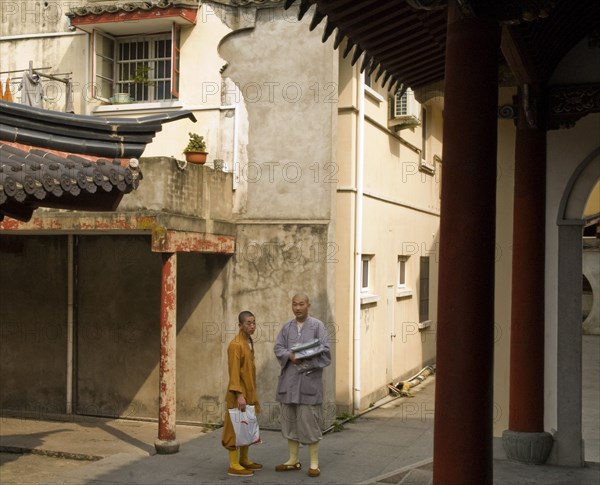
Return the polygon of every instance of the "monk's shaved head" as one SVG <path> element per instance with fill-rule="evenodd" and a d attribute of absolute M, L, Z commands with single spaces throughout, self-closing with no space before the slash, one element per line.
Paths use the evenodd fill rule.
<path fill-rule="evenodd" d="M 307 295 L 304 293 L 298 293 L 293 296 L 292 300 L 303 300 L 307 302 L 308 303 L 310 303 L 308 295 Z"/>

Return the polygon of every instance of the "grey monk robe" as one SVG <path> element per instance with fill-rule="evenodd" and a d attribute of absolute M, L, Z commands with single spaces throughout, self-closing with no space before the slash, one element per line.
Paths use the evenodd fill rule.
<path fill-rule="evenodd" d="M 323 368 L 331 364 L 331 358 L 328 333 L 323 322 L 308 315 L 299 333 L 297 323 L 295 319 L 287 321 L 283 326 L 277 337 L 274 349 L 275 354 L 281 366 L 281 371 L 277 388 L 276 401 L 285 404 L 305 404 L 309 405 L 322 404 L 323 400 L 323 383 L 322 378 Z M 291 348 L 297 344 L 308 343 L 316 338 L 318 338 L 325 349 L 322 353 L 303 361 L 302 365 L 297 365 L 288 359 L 292 352 Z"/>

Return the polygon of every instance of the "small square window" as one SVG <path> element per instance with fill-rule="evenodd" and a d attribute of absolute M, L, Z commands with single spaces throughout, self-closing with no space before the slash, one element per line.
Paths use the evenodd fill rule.
<path fill-rule="evenodd" d="M 361 292 L 368 292 L 370 288 L 370 264 L 372 257 L 371 255 L 363 255 L 361 261 L 362 261 L 361 268 Z"/>
<path fill-rule="evenodd" d="M 397 287 L 406 287 L 406 270 L 407 266 L 408 256 L 398 256 L 398 274 Z"/>
<path fill-rule="evenodd" d="M 413 296 L 413 291 L 408 285 L 409 280 L 410 266 L 408 263 L 410 256 L 404 255 L 399 255 L 397 262 L 397 277 L 396 298 L 405 298 Z"/>
<path fill-rule="evenodd" d="M 361 280 L 361 292 L 360 299 L 361 305 L 372 304 L 376 304 L 380 298 L 375 292 L 374 263 L 374 255 L 362 255 L 361 260 L 360 276 Z"/>

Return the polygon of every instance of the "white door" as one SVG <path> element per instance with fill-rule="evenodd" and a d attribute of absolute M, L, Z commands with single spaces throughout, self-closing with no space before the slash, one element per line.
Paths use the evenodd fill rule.
<path fill-rule="evenodd" d="M 396 334 L 395 331 L 394 309 L 396 300 L 395 295 L 395 287 L 392 285 L 387 287 L 386 300 L 387 298 L 387 333 L 386 331 L 387 339 L 387 354 L 386 377 L 386 382 L 390 383 L 394 380 L 393 367 L 394 347 Z"/>

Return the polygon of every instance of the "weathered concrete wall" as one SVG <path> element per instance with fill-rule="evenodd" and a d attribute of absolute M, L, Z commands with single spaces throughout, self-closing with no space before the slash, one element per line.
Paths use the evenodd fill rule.
<path fill-rule="evenodd" d="M 179 253 L 178 257 L 177 364 L 177 419 L 207 423 L 221 422 L 223 418 L 221 403 L 227 383 L 227 367 L 223 365 L 223 355 L 225 351 L 225 338 L 228 331 L 230 337 L 238 332 L 236 320 L 228 320 L 225 313 L 226 264 L 232 258 L 221 255 L 208 255 Z"/>
<path fill-rule="evenodd" d="M 150 252 L 150 238 L 142 236 L 86 236 L 79 239 L 79 257 L 78 352 L 78 413 L 98 415 L 156 418 L 158 414 L 158 362 L 159 356 L 161 259 L 159 254 Z M 177 346 L 177 404 L 179 420 L 210 422 L 220 421 L 221 417 L 215 410 L 225 385 L 222 381 L 224 369 L 221 365 L 222 342 L 208 339 L 213 331 L 213 322 L 223 322 L 223 269 L 228 258 L 224 256 L 181 253 L 178 257 Z"/>
<path fill-rule="evenodd" d="M 158 417 L 158 374 L 160 310 L 161 264 L 160 254 L 150 252 L 150 238 L 142 236 L 83 236 L 78 239 L 77 264 L 78 268 L 77 329 L 77 413 L 110 416 L 147 417 Z"/>
<path fill-rule="evenodd" d="M 337 55 L 329 42 L 323 45 L 321 28 L 309 32 L 310 13 L 301 23 L 296 21 L 293 14 L 276 7 L 259 10 L 254 28 L 234 32 L 222 41 L 219 52 L 229 63 L 222 75 L 238 86 L 247 112 L 247 124 L 239 129 L 247 132 L 247 159 L 242 159 L 237 170 L 234 204 L 238 227 L 235 256 L 228 268 L 227 307 L 226 313 L 232 321 L 242 309 L 255 312 L 260 332 L 256 347 L 259 395 L 265 407 L 260 419 L 263 426 L 279 426 L 278 406 L 275 401 L 275 388 L 279 368 L 273 353 L 274 339 L 283 322 L 292 317 L 291 298 L 296 292 L 306 292 L 312 300 L 311 314 L 329 324 L 333 348 L 336 337 L 333 304 L 335 298 L 334 185 L 327 177 L 326 165 L 334 160 L 334 145 L 337 111 Z M 333 367 L 325 373 L 326 403 L 335 403 Z"/>
<path fill-rule="evenodd" d="M 150 236 L 76 236 L 75 264 L 77 268 L 77 286 L 75 292 L 75 345 L 74 378 L 76 391 L 74 412 L 81 414 L 138 418 L 156 418 L 158 414 L 158 381 L 161 255 L 150 251 Z M 0 291 L 2 305 L 0 351 L 0 408 L 34 413 L 40 416 L 65 413 L 67 396 L 67 236 L 2 236 L 0 240 Z M 177 353 L 178 419 L 199 422 L 221 422 L 221 403 L 227 372 L 222 355 L 226 339 L 238 330 L 233 320 L 228 331 L 225 325 L 225 267 L 230 257 L 210 254 L 180 254 L 178 258 L 178 345 Z"/>
<path fill-rule="evenodd" d="M 42 2 L 35 0 L 2 0 L 2 35 L 31 34 L 50 33 L 60 31 L 67 31 L 68 19 L 65 15 L 70 7 L 85 3 L 83 0 L 76 0 L 65 2 L 61 0 L 53 0 Z"/>
<path fill-rule="evenodd" d="M 255 28 L 232 33 L 221 44 L 220 53 L 229 63 L 223 74 L 239 86 L 248 112 L 248 162 L 239 168 L 235 198 L 245 198 L 240 215 L 247 219 L 272 220 L 292 220 L 329 219 L 332 213 L 331 193 L 333 184 L 327 181 L 326 164 L 332 161 L 337 97 L 337 59 L 330 42 L 321 44 L 321 31 L 308 32 L 308 18 L 300 22 L 294 21 L 292 15 L 276 8 L 259 10 Z"/>
<path fill-rule="evenodd" d="M 65 236 L 35 237 L 0 236 L 0 408 L 7 409 L 29 411 L 39 414 L 66 412 L 66 396 L 67 302 L 66 298 L 67 272 L 66 258 L 67 240 Z"/>
<path fill-rule="evenodd" d="M 150 157 L 140 159 L 140 167 L 143 177 L 137 190 L 124 196 L 118 210 L 119 212 L 130 211 L 162 211 L 173 214 L 178 214 L 217 221 L 232 221 L 232 174 L 213 169 L 205 165 L 188 164 L 169 157 Z M 209 222 L 207 227 L 201 230 L 211 231 L 212 227 Z M 197 226 L 188 230 L 199 230 Z"/>

